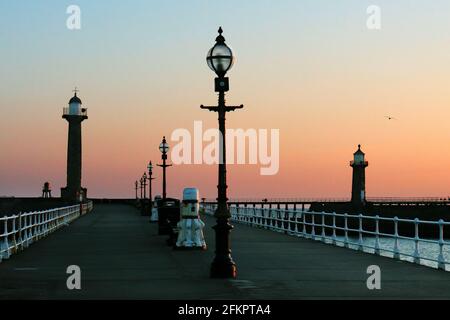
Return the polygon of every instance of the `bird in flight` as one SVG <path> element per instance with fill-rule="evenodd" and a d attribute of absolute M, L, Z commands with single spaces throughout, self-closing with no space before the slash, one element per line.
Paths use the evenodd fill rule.
<path fill-rule="evenodd" d="M 387 118 L 389 120 L 399 120 L 394 117 L 390 116 L 389 116 L 385 116 L 385 118 Z"/>

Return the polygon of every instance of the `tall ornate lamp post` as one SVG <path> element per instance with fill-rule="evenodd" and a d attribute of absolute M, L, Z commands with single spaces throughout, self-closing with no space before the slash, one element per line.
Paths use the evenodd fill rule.
<path fill-rule="evenodd" d="M 233 67 L 234 57 L 232 51 L 225 43 L 225 39 L 222 35 L 222 28 L 219 28 L 215 45 L 209 51 L 206 58 L 208 66 L 218 75 L 215 79 L 215 92 L 218 92 L 218 106 L 205 106 L 201 105 L 201 108 L 218 113 L 219 130 L 221 135 L 218 172 L 218 186 L 217 209 L 214 213 L 218 223 L 213 227 L 216 235 L 216 246 L 215 257 L 212 263 L 210 276 L 213 278 L 235 278 L 237 271 L 236 266 L 231 256 L 230 241 L 230 231 L 233 228 L 229 221 L 231 217 L 228 205 L 226 177 L 226 139 L 225 118 L 226 112 L 232 111 L 243 108 L 243 105 L 237 106 L 226 106 L 225 101 L 225 92 L 229 91 L 229 79 L 224 75 Z"/>
<path fill-rule="evenodd" d="M 163 193 L 162 198 L 165 199 L 166 199 L 166 168 L 172 166 L 171 164 L 166 164 L 167 157 L 167 153 L 169 149 L 169 146 L 167 142 L 166 143 L 165 135 L 159 147 L 160 152 L 162 153 L 162 157 L 163 163 L 162 165 L 156 165 L 163 168 Z"/>

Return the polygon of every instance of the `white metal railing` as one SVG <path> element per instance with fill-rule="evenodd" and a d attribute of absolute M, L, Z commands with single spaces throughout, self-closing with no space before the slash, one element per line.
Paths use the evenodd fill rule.
<path fill-rule="evenodd" d="M 347 197 L 336 197 L 334 198 L 265 198 L 267 199 L 259 198 L 242 198 L 230 199 L 229 202 L 247 204 L 267 202 L 285 204 L 303 203 L 322 202 L 320 203 L 329 202 L 348 202 L 352 200 Z M 428 202 L 446 203 L 450 203 L 450 196 L 444 196 L 440 197 L 368 197 L 365 199 L 369 202 L 398 203 L 418 203 L 423 202 L 430 203 Z M 214 203 L 217 199 L 206 199 L 205 197 L 205 201 L 210 203 Z"/>
<path fill-rule="evenodd" d="M 450 226 L 450 222 L 442 221 L 428 221 L 416 219 L 405 219 L 374 216 L 367 216 L 360 214 L 346 214 L 304 211 L 269 208 L 259 208 L 230 205 L 231 220 L 252 226 L 285 233 L 291 235 L 321 241 L 325 243 L 385 256 L 400 259 L 404 258 L 408 261 L 429 266 L 433 266 L 445 271 L 450 261 L 446 260 L 444 253 L 450 253 L 450 242 L 444 239 L 444 227 Z M 438 234 L 438 239 L 421 238 L 419 232 L 421 226 L 435 226 Z M 414 232 L 414 237 L 410 237 L 399 234 L 399 223 L 412 224 Z M 216 208 L 216 204 L 203 204 L 204 213 L 212 215 Z M 421 245 L 433 246 L 434 256 L 426 255 L 421 252 Z M 380 232 L 380 228 L 386 228 L 387 224 L 392 225 L 393 233 Z M 406 250 L 400 245 L 400 241 L 407 241 L 411 250 Z M 371 223 L 373 230 L 364 229 L 364 223 Z M 429 261 L 435 264 L 421 263 Z M 348 226 L 351 224 L 357 227 Z"/>
<path fill-rule="evenodd" d="M 89 213 L 93 208 L 93 201 L 88 201 L 87 203 L 35 212 L 21 213 L 15 215 L 0 217 L 0 262 L 4 259 L 8 259 L 11 255 L 16 253 L 29 247 L 32 243 L 37 241 L 58 229 L 69 224 L 80 216 Z"/>

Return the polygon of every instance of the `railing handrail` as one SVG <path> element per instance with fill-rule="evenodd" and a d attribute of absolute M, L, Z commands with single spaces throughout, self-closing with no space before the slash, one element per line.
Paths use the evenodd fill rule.
<path fill-rule="evenodd" d="M 312 197 L 298 198 L 292 197 L 294 198 L 243 198 L 229 199 L 228 202 L 233 203 L 257 203 L 259 204 L 267 202 L 268 203 L 276 203 L 285 204 L 294 203 L 299 202 L 297 203 L 330 202 L 349 202 L 352 200 L 347 197 L 341 197 L 319 198 Z M 366 200 L 368 202 L 397 202 L 402 203 L 435 202 L 450 203 L 450 196 L 441 197 L 367 197 Z M 216 199 L 205 199 L 206 202 L 211 203 L 216 202 Z"/>
<path fill-rule="evenodd" d="M 400 259 L 400 255 L 414 258 L 413 262 L 418 263 L 422 260 L 436 262 L 439 269 L 445 270 L 450 261 L 445 261 L 443 246 L 450 246 L 450 241 L 444 240 L 444 226 L 450 226 L 450 221 L 439 220 L 435 221 L 417 219 L 409 219 L 394 217 L 371 216 L 360 214 L 354 214 L 330 212 L 319 212 L 278 208 L 266 208 L 249 207 L 241 205 L 230 205 L 232 220 L 259 227 L 325 242 L 330 241 L 335 245 L 339 243 L 348 248 L 350 244 L 357 246 L 358 250 L 373 249 L 378 256 L 381 251 L 392 253 L 394 258 Z M 420 242 L 439 245 L 439 253 L 437 258 L 426 257 L 420 254 L 419 246 Z M 428 239 L 420 237 L 419 230 L 420 225 L 433 225 L 438 227 L 439 239 Z M 399 235 L 399 222 L 414 224 L 414 237 Z M 399 240 L 408 240 L 414 242 L 414 253 L 402 252 L 399 247 Z M 394 233 L 380 232 L 380 222 L 394 222 Z M 390 238 L 394 240 L 393 249 L 380 247 L 380 237 Z M 363 220 L 369 220 L 375 222 L 375 231 L 364 229 Z M 368 235 L 375 240 L 375 245 L 369 245 L 362 240 Z M 349 233 L 357 234 L 359 239 L 357 243 L 349 241 Z M 214 212 L 215 204 L 203 204 L 206 208 L 211 207 L 210 213 Z M 342 232 L 346 235 L 343 240 L 336 236 L 336 231 Z M 357 227 L 349 226 L 348 221 L 358 221 Z M 343 221 L 343 226 L 336 225 L 336 217 Z M 326 217 L 332 217 L 332 224 L 326 224 Z M 326 235 L 328 229 L 332 229 L 332 236 Z M 316 234 L 316 229 L 321 230 L 320 234 Z M 310 217 L 310 221 L 306 221 L 306 216 Z M 312 231 L 307 233 L 307 227 Z M 318 215 L 320 219 L 315 219 Z"/>
<path fill-rule="evenodd" d="M 67 225 L 82 215 L 91 211 L 93 207 L 93 202 L 89 201 L 86 203 L 37 211 L 27 212 L 0 217 L 0 262 L 4 259 L 8 259 L 10 255 L 26 248 L 32 243 L 44 237 L 65 225 Z"/>
<path fill-rule="evenodd" d="M 38 214 L 46 212 L 49 212 L 61 210 L 72 208 L 79 207 L 79 204 L 75 205 L 68 206 L 42 210 L 25 212 L 20 214 L 22 217 L 30 215 Z M 15 214 L 8 216 L 6 215 L 2 217 L 0 217 L 0 221 L 2 221 L 11 219 L 19 217 L 19 214 Z"/>
<path fill-rule="evenodd" d="M 424 220 L 416 218 L 412 219 L 393 217 L 388 217 L 376 215 L 351 214 L 347 213 L 340 213 L 332 212 L 334 213 L 326 212 L 310 211 L 298 209 L 273 208 L 242 207 L 238 207 L 243 209 L 254 210 L 275 211 L 289 213 L 302 213 L 314 215 L 320 215 L 342 217 L 357 218 L 388 221 L 394 222 L 396 220 L 400 222 L 404 222 L 413 223 L 417 222 L 421 224 L 439 224 L 439 220 Z M 450 221 L 443 221 L 442 219 L 442 224 L 446 225 L 450 225 Z M 236 206 L 232 205 L 234 207 Z"/>

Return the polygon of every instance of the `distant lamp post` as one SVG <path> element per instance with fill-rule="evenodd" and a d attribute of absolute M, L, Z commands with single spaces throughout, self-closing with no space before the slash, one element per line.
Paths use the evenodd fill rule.
<path fill-rule="evenodd" d="M 216 73 L 215 84 L 215 92 L 218 92 L 218 106 L 205 106 L 201 105 L 201 109 L 206 109 L 210 111 L 218 112 L 219 130 L 221 134 L 221 141 L 219 155 L 218 178 L 218 186 L 217 209 L 214 214 L 217 219 L 217 224 L 213 227 L 216 235 L 216 246 L 215 257 L 211 266 L 211 278 L 235 278 L 237 273 L 236 265 L 231 257 L 230 232 L 233 227 L 229 221 L 231 217 L 228 205 L 226 177 L 226 139 L 225 118 L 226 112 L 232 111 L 243 108 L 243 105 L 237 106 L 226 106 L 225 101 L 225 92 L 229 91 L 229 78 L 224 76 L 232 68 L 234 61 L 233 51 L 225 43 L 225 38 L 222 36 L 223 30 L 219 27 L 219 34 L 216 39 L 216 43 L 209 51 L 206 58 L 208 66 Z"/>
<path fill-rule="evenodd" d="M 163 163 L 162 165 L 156 165 L 163 168 L 163 192 L 162 198 L 165 199 L 166 199 L 166 168 L 172 166 L 170 163 L 170 165 L 166 164 L 168 149 L 169 151 L 169 146 L 166 140 L 165 135 L 159 147 L 160 152 L 162 153 L 162 157 Z"/>
<path fill-rule="evenodd" d="M 141 215 L 144 216 L 146 215 L 146 208 L 147 202 L 146 195 L 147 177 L 147 175 L 145 171 L 141 178 L 142 183 L 143 187 L 143 197 L 140 202 L 141 210 Z"/>
<path fill-rule="evenodd" d="M 138 194 L 139 184 L 137 180 L 135 182 L 135 196 L 137 200 L 138 198 Z"/>
<path fill-rule="evenodd" d="M 141 176 L 140 181 L 140 197 L 142 200 L 143 196 L 143 179 Z"/>
<path fill-rule="evenodd" d="M 146 193 L 147 179 L 147 175 L 145 171 L 142 177 L 143 181 L 144 195 L 144 201 L 146 198 Z"/>
<path fill-rule="evenodd" d="M 150 207 L 150 211 L 152 207 L 152 180 L 156 179 L 152 177 L 152 173 L 153 167 L 152 162 L 150 161 L 147 167 L 148 171 L 148 177 L 149 191 Z"/>

